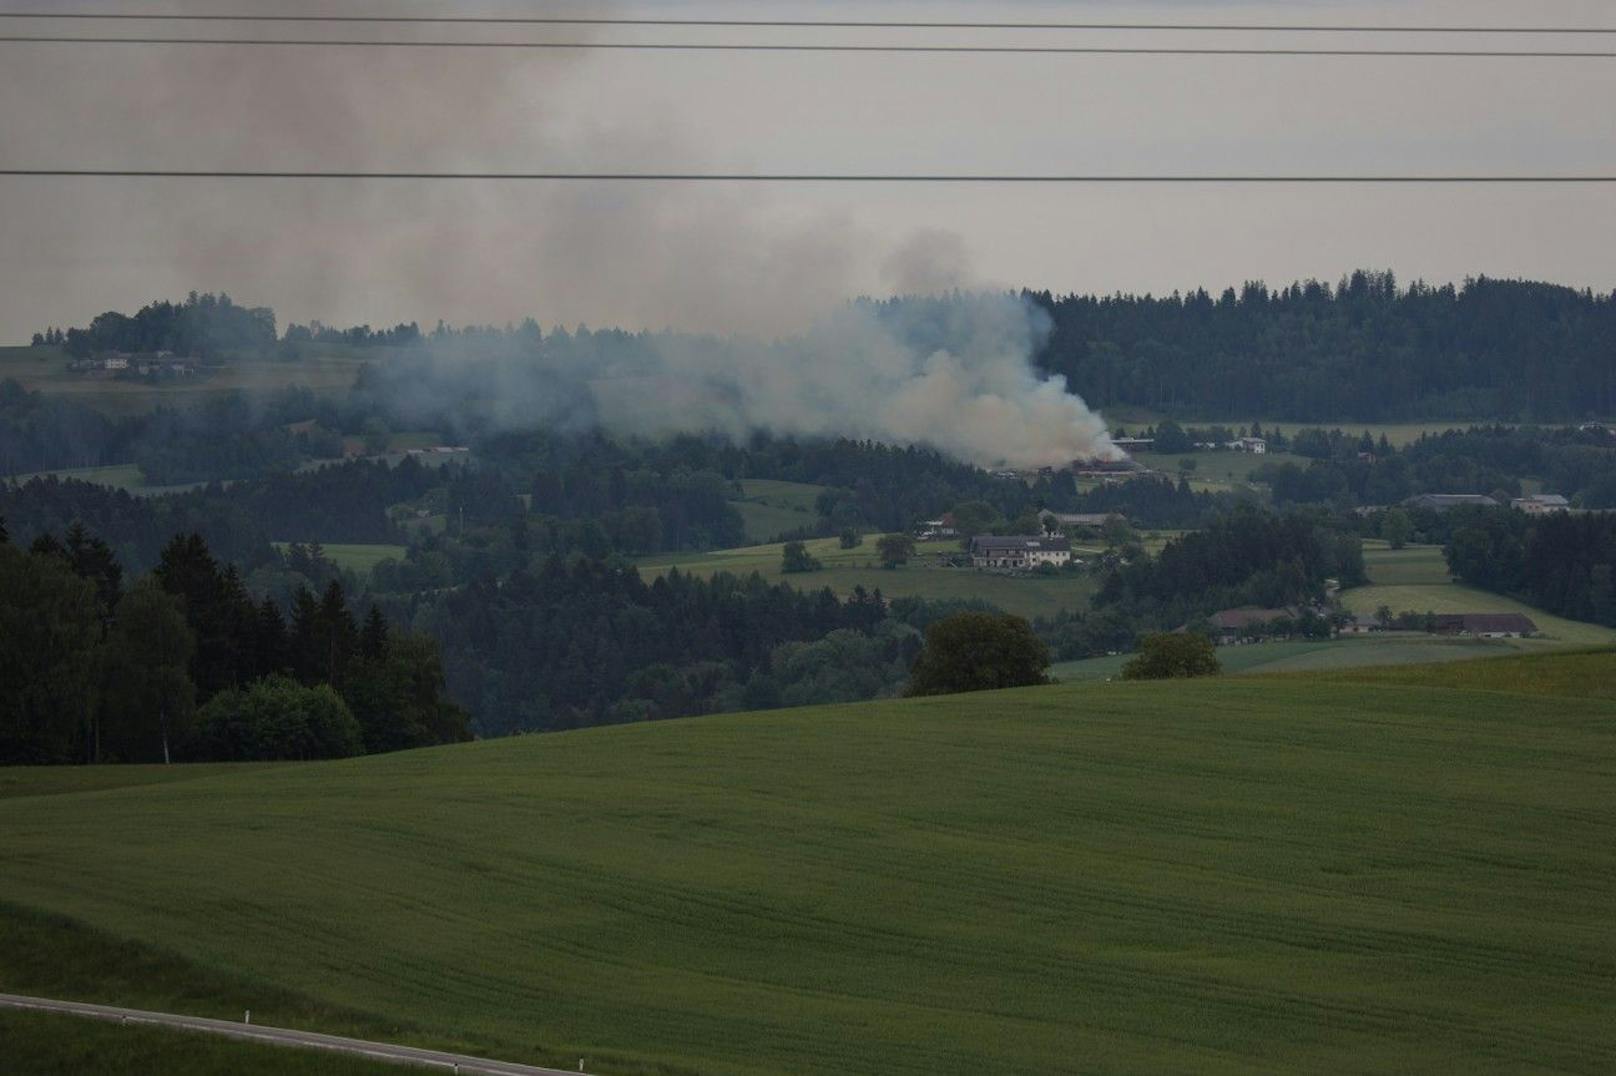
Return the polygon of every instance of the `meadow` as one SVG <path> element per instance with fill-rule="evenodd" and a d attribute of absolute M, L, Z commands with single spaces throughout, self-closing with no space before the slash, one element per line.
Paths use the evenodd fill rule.
<path fill-rule="evenodd" d="M 760 544 L 772 541 L 783 534 L 811 526 L 817 521 L 816 499 L 827 487 L 819 485 L 767 479 L 742 479 L 740 483 L 742 493 L 731 502 L 742 517 L 747 541 Z"/>
<path fill-rule="evenodd" d="M 872 592 L 878 588 L 888 598 L 915 596 L 936 599 L 982 599 L 1006 611 L 1027 617 L 1050 616 L 1064 609 L 1085 609 L 1096 586 L 1095 578 L 1082 572 L 1050 576 L 1010 576 L 959 568 L 945 568 L 918 559 L 896 569 L 886 569 L 880 563 L 876 549 L 877 535 L 866 535 L 862 545 L 849 550 L 840 549 L 838 538 L 810 539 L 803 544 L 824 566 L 819 571 L 787 574 L 780 571 L 783 544 L 775 543 L 703 553 L 668 553 L 639 558 L 635 563 L 648 581 L 676 567 L 682 572 L 708 576 L 724 571 L 743 576 L 755 571 L 771 582 L 785 582 L 807 591 L 825 587 L 844 597 L 859 585 Z M 919 557 L 960 552 L 958 540 L 916 543 Z"/>
<path fill-rule="evenodd" d="M 1372 585 L 1342 591 L 1341 602 L 1352 613 L 1371 617 L 1383 604 L 1395 613 L 1403 611 L 1444 613 L 1519 612 L 1528 615 L 1539 627 L 1542 638 L 1505 641 L 1516 649 L 1531 650 L 1555 647 L 1582 647 L 1616 645 L 1616 631 L 1589 623 L 1564 619 L 1512 599 L 1450 580 L 1440 546 L 1410 546 L 1395 551 L 1378 542 L 1365 542 L 1365 565 Z"/>
<path fill-rule="evenodd" d="M 1227 490 L 1252 484 L 1252 473 L 1264 465 L 1292 463 L 1305 468 L 1311 462 L 1307 458 L 1288 453 L 1277 452 L 1261 454 L 1223 450 L 1198 450 L 1180 454 L 1165 454 L 1150 452 L 1133 453 L 1132 458 L 1138 463 L 1176 479 L 1183 477 L 1197 490 Z M 1182 465 L 1191 461 L 1195 468 L 1185 471 Z"/>
<path fill-rule="evenodd" d="M 154 1073 L 176 1076 L 229 1073 L 233 1076 L 399 1076 L 399 1066 L 312 1050 L 300 1050 L 214 1038 L 194 1033 L 143 1026 L 123 1026 L 72 1016 L 17 1012 L 0 1009 L 0 1048 L 13 1059 L 24 1059 L 27 1076 L 78 1076 L 92 1072 L 99 1076 L 149 1076 Z"/>
<path fill-rule="evenodd" d="M 405 546 L 393 544 L 334 543 L 321 545 L 325 556 L 343 570 L 352 571 L 364 579 L 379 561 L 387 559 L 402 561 L 407 551 Z M 277 542 L 276 547 L 284 553 L 291 543 Z"/>
<path fill-rule="evenodd" d="M 351 388 L 362 364 L 382 360 L 387 349 L 358 350 L 338 347 L 313 349 L 303 359 L 231 359 L 217 367 L 206 368 L 189 378 L 178 378 L 152 383 L 136 380 L 90 378 L 67 370 L 67 357 L 56 348 L 0 348 L 0 380 L 15 379 L 26 389 L 69 399 L 112 415 L 139 414 L 161 405 L 186 407 L 219 392 L 266 392 L 295 385 L 307 387 L 318 394 L 338 394 Z"/>
<path fill-rule="evenodd" d="M 1095 683 L 619 726 L 324 763 L 296 764 L 7 800 L 0 849 L 0 988 L 132 1005 L 155 999 L 205 1012 L 263 1002 L 328 1030 L 392 1026 L 399 1041 L 465 1041 L 512 1060 L 589 1056 L 591 1071 L 687 1073 L 1522 1071 L 1609 1072 L 1616 1063 L 1616 886 L 1614 654 L 1526 656 L 1455 666 L 1160 683 Z"/>

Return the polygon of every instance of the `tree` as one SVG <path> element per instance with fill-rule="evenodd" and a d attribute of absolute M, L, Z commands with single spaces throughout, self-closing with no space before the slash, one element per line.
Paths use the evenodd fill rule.
<path fill-rule="evenodd" d="M 387 452 L 391 444 L 392 432 L 387 423 L 380 418 L 375 416 L 365 419 L 361 429 L 366 453 L 373 455 L 379 455 Z"/>
<path fill-rule="evenodd" d="M 862 535 L 855 529 L 848 528 L 841 531 L 839 538 L 839 548 L 846 550 L 859 547 L 863 541 Z"/>
<path fill-rule="evenodd" d="M 956 504 L 949 514 L 957 531 L 965 538 L 991 532 L 1001 519 L 999 511 L 990 504 L 981 500 L 968 500 Z"/>
<path fill-rule="evenodd" d="M 884 567 L 893 569 L 905 563 L 915 555 L 915 541 L 912 536 L 902 533 L 893 533 L 882 536 L 877 542 L 877 550 Z"/>
<path fill-rule="evenodd" d="M 822 568 L 822 563 L 816 558 L 809 554 L 801 541 L 789 541 L 783 545 L 781 568 L 782 573 L 802 573 L 815 571 Z"/>
<path fill-rule="evenodd" d="M 92 733 L 91 756 L 99 761 L 104 750 L 108 758 L 119 761 L 171 762 L 173 747 L 188 737 L 195 709 L 195 688 L 187 672 L 195 650 L 195 639 L 185 617 L 181 602 L 149 577 L 141 580 L 119 601 L 103 664 L 101 716 Z"/>
<path fill-rule="evenodd" d="M 1217 675 L 1221 670 L 1211 639 L 1203 635 L 1187 632 L 1150 634 L 1141 640 L 1138 654 L 1123 667 L 1122 677 L 1129 680 L 1182 678 Z"/>
<path fill-rule="evenodd" d="M 1389 544 L 1391 548 L 1395 550 L 1404 548 L 1412 535 L 1414 529 L 1412 520 L 1407 511 L 1401 508 L 1392 508 L 1385 513 L 1381 521 L 1381 535 Z"/>
<path fill-rule="evenodd" d="M 1165 420 L 1156 427 L 1153 447 L 1156 452 L 1164 454 L 1180 454 L 1192 451 L 1194 446 L 1184 429 L 1172 420 Z"/>
<path fill-rule="evenodd" d="M 985 690 L 1047 683 L 1049 651 L 1025 619 L 1007 614 L 962 612 L 935 621 L 926 630 L 924 647 L 912 670 L 908 695 L 919 696 Z"/>
<path fill-rule="evenodd" d="M 348 707 L 330 686 L 304 687 L 287 678 L 278 676 L 258 681 L 247 687 L 223 690 L 202 709 L 197 731 L 186 749 L 189 756 L 199 760 L 236 761 L 299 760 L 346 757 L 358 754 L 364 749 L 361 728 Z"/>
<path fill-rule="evenodd" d="M 100 611 L 93 583 L 77 577 L 61 556 L 30 554 L 8 544 L 0 546 L 0 651 L 0 761 L 16 763 L 58 763 L 83 758 L 86 727 L 89 721 L 95 652 L 101 633 Z"/>

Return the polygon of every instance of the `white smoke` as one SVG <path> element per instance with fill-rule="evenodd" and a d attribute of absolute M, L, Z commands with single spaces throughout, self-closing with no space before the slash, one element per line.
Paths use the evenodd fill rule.
<path fill-rule="evenodd" d="M 907 301 L 884 307 L 855 303 L 821 319 L 801 335 L 773 343 L 672 336 L 655 341 L 656 368 L 601 369 L 590 383 L 600 423 L 615 432 L 650 434 L 713 429 L 739 437 L 754 429 L 809 436 L 847 436 L 903 444 L 920 442 L 972 463 L 1023 468 L 1066 465 L 1076 458 L 1115 458 L 1103 421 L 1066 388 L 1064 377 L 1040 377 L 1030 358 L 1050 329 L 1043 311 L 1011 294 L 956 294 L 945 298 Z"/>

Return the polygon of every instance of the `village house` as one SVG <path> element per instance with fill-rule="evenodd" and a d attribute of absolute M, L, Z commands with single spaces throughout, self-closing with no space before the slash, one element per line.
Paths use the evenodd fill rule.
<path fill-rule="evenodd" d="M 1569 501 L 1563 496 L 1556 494 L 1538 494 L 1512 499 L 1511 507 L 1530 515 L 1539 515 L 1570 510 Z"/>
<path fill-rule="evenodd" d="M 1247 436 L 1238 438 L 1225 444 L 1229 450 L 1248 452 L 1255 454 L 1267 454 L 1267 442 L 1264 438 Z"/>
<path fill-rule="evenodd" d="M 1154 438 L 1128 437 L 1120 437 L 1114 436 L 1110 439 L 1113 445 L 1124 452 L 1143 451 L 1148 451 L 1154 446 Z"/>
<path fill-rule="evenodd" d="M 973 567 L 1024 570 L 1036 568 L 1044 565 L 1063 566 L 1071 561 L 1070 543 L 1065 537 L 1037 535 L 1001 536 L 984 535 L 973 538 L 971 542 L 971 559 Z"/>

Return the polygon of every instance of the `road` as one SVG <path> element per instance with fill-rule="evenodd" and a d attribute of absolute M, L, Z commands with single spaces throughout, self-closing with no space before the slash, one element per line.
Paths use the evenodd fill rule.
<path fill-rule="evenodd" d="M 274 1027 L 182 1015 L 0 993 L 0 1008 L 68 1014 L 118 1022 L 153 1025 L 278 1045 L 329 1050 L 384 1061 L 477 1076 L 575 1076 L 576 1070 L 553 1069 L 412 1047 Z"/>

